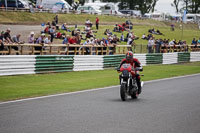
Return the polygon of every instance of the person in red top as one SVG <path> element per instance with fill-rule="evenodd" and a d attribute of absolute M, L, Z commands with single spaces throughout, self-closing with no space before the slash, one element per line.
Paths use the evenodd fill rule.
<path fill-rule="evenodd" d="M 70 45 L 71 44 L 76 44 L 76 40 L 74 36 L 72 38 L 70 37 L 68 41 Z"/>
<path fill-rule="evenodd" d="M 99 19 L 100 18 L 96 17 L 96 28 L 98 31 L 99 27 Z"/>
<path fill-rule="evenodd" d="M 126 53 L 126 58 L 122 59 L 122 60 L 118 68 L 118 71 L 124 63 L 132 64 L 130 65 L 135 67 L 133 68 L 135 68 L 139 67 L 141 72 L 142 70 L 143 72 L 143 69 L 141 65 L 141 64 L 138 59 L 134 58 L 133 57 L 133 52 L 129 51 Z M 141 83 L 140 78 L 139 71 L 136 71 L 136 80 L 138 87 L 138 94 L 142 93 L 141 92 Z"/>

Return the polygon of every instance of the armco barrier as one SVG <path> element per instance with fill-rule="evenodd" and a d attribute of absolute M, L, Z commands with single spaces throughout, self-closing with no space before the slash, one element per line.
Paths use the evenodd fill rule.
<path fill-rule="evenodd" d="M 34 55 L 19 55 L 21 56 L 15 55 L 9 55 L 5 56 L 0 56 L 0 76 L 9 75 L 27 74 L 35 74 L 35 66 L 36 60 Z"/>
<path fill-rule="evenodd" d="M 104 68 L 115 67 L 117 67 L 120 63 L 123 58 L 125 58 L 125 55 L 107 55 L 103 57 L 104 59 Z"/>
<path fill-rule="evenodd" d="M 146 56 L 146 60 L 147 64 L 162 64 L 163 56 L 163 54 L 147 54 Z"/>
<path fill-rule="evenodd" d="M 190 62 L 190 53 L 184 52 L 186 53 L 178 53 L 178 63 Z"/>
<path fill-rule="evenodd" d="M 43 56 L 36 56 L 36 60 L 35 71 L 37 73 L 44 73 L 57 72 L 61 72 L 72 71 L 73 69 L 73 61 L 74 63 L 73 58 L 75 56 L 59 56 L 45 55 Z"/>
<path fill-rule="evenodd" d="M 190 53 L 190 61 L 193 62 L 200 61 L 200 52 L 194 52 Z"/>
<path fill-rule="evenodd" d="M 0 76 L 9 75 L 27 74 L 44 73 L 59 72 L 74 71 L 95 70 L 102 70 L 107 68 L 116 67 L 118 66 L 123 58 L 125 58 L 125 55 L 103 55 L 105 56 L 99 55 L 77 55 L 73 56 L 67 55 L 45 55 L 41 56 L 41 55 L 37 56 L 31 55 L 14 55 L 16 56 L 8 55 L 1 55 L 0 58 Z M 150 64 L 173 64 L 178 63 L 191 62 L 200 61 L 200 52 L 194 52 L 190 53 L 176 53 L 154 54 L 134 54 L 134 57 L 138 59 L 141 63 L 144 66 Z"/>
<path fill-rule="evenodd" d="M 167 54 L 163 54 L 163 64 L 173 64 L 178 63 L 178 53 L 165 53 Z"/>
<path fill-rule="evenodd" d="M 74 61 L 73 65 L 74 65 L 73 71 L 77 71 L 92 70 L 103 70 L 103 56 L 99 55 L 101 56 L 89 55 L 77 55 L 75 56 L 74 57 Z"/>

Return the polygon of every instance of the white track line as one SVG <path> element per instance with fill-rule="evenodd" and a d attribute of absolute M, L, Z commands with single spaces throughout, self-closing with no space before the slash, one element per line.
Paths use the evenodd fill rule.
<path fill-rule="evenodd" d="M 73 92 L 58 94 L 45 96 L 30 98 L 23 99 L 10 101 L 4 102 L 0 102 L 0 105 L 11 103 L 13 103 L 25 101 L 40 99 L 48 98 L 53 97 L 68 95 L 82 93 L 94 91 L 109 89 L 117 87 L 119 87 L 119 85 L 115 86 L 113 86 L 101 88 L 86 90 Z M 189 75 L 183 76 L 181 76 L 169 78 L 159 79 L 157 80 L 145 81 L 144 84 L 149 83 L 157 82 L 162 81 L 176 79 L 182 78 L 195 76 L 200 75 L 200 73 L 196 74 Z"/>

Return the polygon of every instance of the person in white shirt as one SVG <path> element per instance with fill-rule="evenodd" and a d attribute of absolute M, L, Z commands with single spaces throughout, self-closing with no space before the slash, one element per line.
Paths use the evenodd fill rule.
<path fill-rule="evenodd" d="M 51 44 L 51 35 L 47 35 L 49 36 L 44 39 L 44 44 Z"/>
<path fill-rule="evenodd" d="M 148 53 L 153 53 L 153 49 L 152 49 L 155 43 L 155 42 L 153 38 L 152 36 L 148 42 Z"/>

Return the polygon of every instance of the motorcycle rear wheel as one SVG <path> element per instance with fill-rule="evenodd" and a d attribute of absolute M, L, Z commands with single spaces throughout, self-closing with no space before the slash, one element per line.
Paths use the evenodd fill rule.
<path fill-rule="evenodd" d="M 128 96 L 126 90 L 126 84 L 124 83 L 122 83 L 120 89 L 120 93 L 121 99 L 122 101 L 126 101 Z"/>

